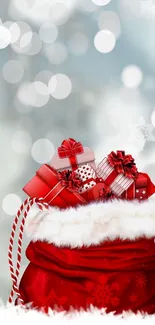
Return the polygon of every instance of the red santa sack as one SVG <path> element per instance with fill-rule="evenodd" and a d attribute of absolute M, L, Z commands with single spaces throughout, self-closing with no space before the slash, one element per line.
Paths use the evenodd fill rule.
<path fill-rule="evenodd" d="M 25 304 L 32 303 L 32 306 L 45 311 L 47 313 L 49 308 L 59 310 L 69 311 L 71 307 L 77 310 L 83 309 L 86 310 L 92 305 L 98 308 L 106 308 L 107 313 L 112 311 L 116 314 L 122 313 L 123 311 L 144 312 L 151 314 L 155 313 L 155 202 L 152 198 L 144 202 L 115 200 L 111 202 L 101 202 L 64 210 L 60 210 L 59 208 L 51 207 L 42 211 L 37 208 L 33 209 L 33 213 L 29 213 L 26 222 L 25 228 L 27 234 L 31 240 L 26 252 L 29 264 L 22 277 L 19 288 L 20 297 Z"/>

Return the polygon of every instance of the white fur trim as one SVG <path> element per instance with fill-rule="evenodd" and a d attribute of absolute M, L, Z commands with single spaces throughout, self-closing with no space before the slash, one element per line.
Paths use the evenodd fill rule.
<path fill-rule="evenodd" d="M 112 325 L 125 325 L 123 324 L 132 325 L 155 325 L 155 315 L 144 315 L 140 313 L 136 315 L 130 312 L 125 312 L 122 314 L 117 316 L 112 314 L 113 313 L 108 314 L 103 310 L 99 310 L 92 307 L 91 309 L 85 312 L 83 311 L 78 312 L 74 311 L 70 312 L 67 315 L 63 312 L 59 312 L 59 313 L 51 311 L 50 314 L 50 318 L 40 312 L 34 310 L 30 310 L 26 312 L 19 307 L 8 307 L 0 306 L 0 317 L 1 323 L 14 324 L 19 325 L 24 324 L 22 325 L 32 324 L 34 323 L 38 325 L 43 325 L 41 324 L 48 325 L 52 324 L 55 325 L 87 325 L 85 324 L 94 325 L 94 324 L 101 325 L 105 324 Z"/>
<path fill-rule="evenodd" d="M 132 240 L 139 237 L 144 236 L 148 238 L 155 236 L 155 200 L 149 200 L 144 202 L 132 201 L 125 201 L 115 200 L 111 202 L 101 203 L 95 203 L 85 206 L 81 206 L 77 208 L 70 208 L 62 211 L 57 208 L 49 207 L 51 208 L 40 213 L 36 207 L 28 216 L 28 219 L 26 223 L 26 234 L 34 241 L 39 240 L 53 243 L 58 246 L 65 245 L 63 246 L 79 247 L 83 245 L 99 244 L 99 243 L 108 238 L 113 240 L 119 237 L 123 240 L 127 238 Z"/>

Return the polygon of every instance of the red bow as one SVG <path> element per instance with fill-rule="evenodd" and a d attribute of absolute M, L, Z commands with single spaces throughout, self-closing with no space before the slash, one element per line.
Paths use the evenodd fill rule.
<path fill-rule="evenodd" d="M 82 183 L 82 181 L 80 180 L 75 172 L 67 170 L 65 170 L 61 172 L 58 172 L 58 178 L 61 182 L 63 186 L 70 190 L 71 192 L 76 191 L 81 187 Z"/>
<path fill-rule="evenodd" d="M 100 189 L 99 194 L 99 198 L 103 200 L 109 199 L 110 197 L 110 199 L 115 198 L 115 195 L 114 195 L 109 187 L 110 186 L 107 186 L 104 182 L 103 184 L 104 180 L 102 183 L 103 187 Z M 98 184 L 98 182 L 100 183 L 100 179 L 99 178 L 99 182 L 98 180 L 98 177 L 96 180 Z"/>
<path fill-rule="evenodd" d="M 116 153 L 112 151 L 108 156 L 108 161 L 110 165 L 116 169 L 119 174 L 123 173 L 126 177 L 133 178 L 135 178 L 137 175 L 137 170 L 136 165 L 132 156 L 130 155 L 125 155 L 125 152 L 123 151 L 117 151 L 117 153 Z"/>
<path fill-rule="evenodd" d="M 70 138 L 68 139 L 63 141 L 60 147 L 58 147 L 58 154 L 60 158 L 65 158 L 77 155 L 78 154 L 80 154 L 84 152 L 82 144 L 80 142 L 76 142 L 74 139 Z"/>

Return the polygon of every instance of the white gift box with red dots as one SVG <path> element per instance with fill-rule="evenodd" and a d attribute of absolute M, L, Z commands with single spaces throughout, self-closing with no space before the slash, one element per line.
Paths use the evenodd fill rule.
<path fill-rule="evenodd" d="M 94 186 L 96 185 L 96 180 L 95 182 L 96 177 L 96 173 L 94 169 L 88 164 L 86 164 L 81 166 L 75 171 L 78 176 L 82 182 L 88 181 L 85 183 L 87 184 L 82 185 L 79 190 L 79 193 L 82 193 L 88 190 Z"/>

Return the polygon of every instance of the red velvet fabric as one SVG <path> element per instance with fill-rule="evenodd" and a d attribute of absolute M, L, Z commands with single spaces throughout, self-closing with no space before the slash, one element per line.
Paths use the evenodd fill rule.
<path fill-rule="evenodd" d="M 107 308 L 107 312 L 115 311 L 115 313 L 120 313 L 124 310 L 131 310 L 136 313 L 139 310 L 151 314 L 155 313 L 155 244 L 154 239 L 141 238 L 133 241 L 125 240 L 106 241 L 98 246 L 94 246 L 78 248 L 57 247 L 54 245 L 39 241 L 30 243 L 27 249 L 26 254 L 30 262 L 20 282 L 20 292 L 25 303 L 32 302 L 34 307 L 44 308 L 46 313 L 48 307 L 55 309 L 59 307 L 67 311 L 72 306 L 76 309 L 82 308 L 87 309 L 91 304 L 99 308 Z"/>

